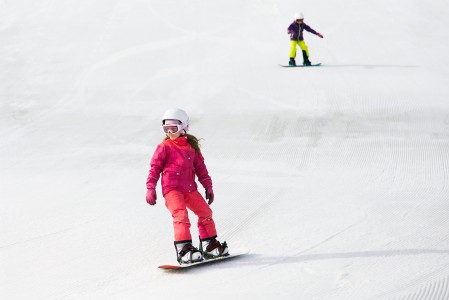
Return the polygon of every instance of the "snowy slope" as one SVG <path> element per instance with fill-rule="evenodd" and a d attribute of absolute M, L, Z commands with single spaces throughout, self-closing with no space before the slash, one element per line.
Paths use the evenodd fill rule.
<path fill-rule="evenodd" d="M 193 299 L 200 297 L 248 299 L 449 299 L 449 86 L 449 30 L 449 5 L 443 0 L 428 2 L 412 1 L 264 1 L 74 0 L 0 1 L 0 298 L 5 299 Z M 183 273 L 166 273 L 156 268 L 157 264 L 175 262 L 171 221 L 158 187 L 158 204 L 152 208 L 145 203 L 145 184 L 150 156 L 163 136 L 160 126 L 161 115 L 169 107 L 182 107 L 191 115 L 191 133 L 202 138 L 203 152 L 215 185 L 216 200 L 212 206 L 221 240 L 227 240 L 231 248 L 249 247 L 252 253 L 241 259 Z M 304 12 L 306 23 L 324 35 L 324 39 L 305 33 L 313 62 L 323 62 L 323 67 L 287 69 L 277 66 L 288 61 L 289 43 L 286 31 L 295 11 Z"/>

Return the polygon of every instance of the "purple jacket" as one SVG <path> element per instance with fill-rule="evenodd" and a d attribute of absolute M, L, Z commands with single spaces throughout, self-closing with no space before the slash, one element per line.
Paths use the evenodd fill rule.
<path fill-rule="evenodd" d="M 298 24 L 295 22 L 293 22 L 288 28 L 288 32 L 292 38 L 289 39 L 297 41 L 302 41 L 304 40 L 303 35 L 303 30 L 305 30 L 314 34 L 318 34 L 318 32 L 317 32 L 311 28 L 311 27 L 304 23 Z"/>
<path fill-rule="evenodd" d="M 151 167 L 146 184 L 148 189 L 155 188 L 162 172 L 162 194 L 164 195 L 173 190 L 184 192 L 192 192 L 197 190 L 197 185 L 195 181 L 195 174 L 204 188 L 212 187 L 212 181 L 205 164 L 201 152 L 196 152 L 187 141 L 186 136 L 182 136 L 173 141 L 168 139 L 158 145 L 151 160 Z"/>

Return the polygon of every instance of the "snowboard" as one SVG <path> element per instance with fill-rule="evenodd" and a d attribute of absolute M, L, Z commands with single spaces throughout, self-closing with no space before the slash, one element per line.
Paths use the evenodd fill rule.
<path fill-rule="evenodd" d="M 189 264 L 175 265 L 161 265 L 157 267 L 166 270 L 180 270 L 192 268 L 216 263 L 225 261 L 226 260 L 230 260 L 244 255 L 250 252 L 249 251 L 248 249 L 242 249 L 242 250 L 234 252 L 233 254 L 229 254 L 229 255 L 213 259 L 209 259 L 194 263 Z"/>
<path fill-rule="evenodd" d="M 292 66 L 288 65 L 279 65 L 282 67 L 294 67 L 292 68 L 297 67 L 312 67 L 319 66 L 322 64 L 320 63 L 315 63 L 317 64 L 313 64 L 309 66 L 301 65 Z"/>

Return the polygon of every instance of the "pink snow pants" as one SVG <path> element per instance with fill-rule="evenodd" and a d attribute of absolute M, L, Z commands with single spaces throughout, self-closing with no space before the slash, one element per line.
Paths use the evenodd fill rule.
<path fill-rule="evenodd" d="M 165 195 L 165 203 L 173 218 L 174 234 L 174 241 L 185 241 L 192 240 L 190 229 L 191 224 L 190 223 L 187 209 L 191 210 L 198 218 L 197 227 L 198 225 L 199 234 L 201 239 L 209 238 L 217 235 L 216 231 L 215 224 L 212 218 L 212 210 L 198 191 L 184 193 L 174 190 L 172 190 Z"/>

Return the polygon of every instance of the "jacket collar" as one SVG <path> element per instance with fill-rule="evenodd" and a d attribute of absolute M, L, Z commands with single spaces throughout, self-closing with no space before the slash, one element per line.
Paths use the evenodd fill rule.
<path fill-rule="evenodd" d="M 172 140 L 170 141 L 177 145 L 183 147 L 188 145 L 187 137 L 184 135 L 185 136 L 180 136 L 180 137 L 174 140 Z"/>

